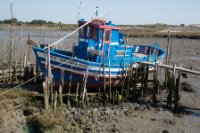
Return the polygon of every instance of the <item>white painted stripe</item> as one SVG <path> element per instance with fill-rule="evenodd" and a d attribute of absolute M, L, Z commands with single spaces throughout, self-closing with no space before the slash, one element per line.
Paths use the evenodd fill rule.
<path fill-rule="evenodd" d="M 52 68 L 53 71 L 53 68 L 58 68 L 62 70 L 64 70 L 78 74 L 84 75 L 86 72 L 87 71 L 78 71 L 70 68 L 66 68 L 64 67 L 51 64 Z M 98 77 L 96 78 L 100 77 L 104 77 L 104 74 L 101 74 L 93 72 L 88 72 L 88 74 L 89 76 Z M 120 74 L 117 74 L 113 75 L 112 73 L 111 78 L 123 77 L 122 76 L 124 75 Z M 105 78 L 109 78 L 109 74 L 105 74 Z M 45 62 L 44 61 L 40 62 L 45 65 Z"/>
<path fill-rule="evenodd" d="M 116 42 L 111 42 L 110 46 L 111 45 L 118 45 L 120 43 Z M 98 46 L 101 46 L 102 44 L 103 43 L 99 43 Z"/>
<path fill-rule="evenodd" d="M 61 64 L 69 65 L 73 67 L 77 67 L 81 69 L 87 69 L 87 68 L 91 70 L 98 71 L 103 71 L 103 67 L 99 67 L 95 66 L 87 65 L 79 62 L 73 61 L 70 59 L 67 60 L 65 59 L 54 56 L 51 55 L 51 61 L 55 61 L 56 63 Z M 110 69 L 112 72 L 116 72 L 123 71 L 123 68 L 111 68 Z M 38 54 L 39 57 L 44 59 L 44 54 L 42 55 L 43 54 Z M 105 71 L 109 71 L 109 68 L 107 67 L 106 66 Z"/>
<path fill-rule="evenodd" d="M 88 40 L 89 39 L 80 38 L 79 41 L 84 42 L 86 42 L 87 44 Z"/>

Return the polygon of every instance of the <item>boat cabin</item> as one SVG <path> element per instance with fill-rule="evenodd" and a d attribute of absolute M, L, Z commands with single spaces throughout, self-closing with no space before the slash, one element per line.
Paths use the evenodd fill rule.
<path fill-rule="evenodd" d="M 101 63 L 103 62 L 103 57 L 107 63 L 109 57 L 110 61 L 111 60 L 115 58 L 116 55 L 120 56 L 124 56 L 124 53 L 121 51 L 116 51 L 117 47 L 118 47 L 123 44 L 123 42 L 124 34 L 120 33 L 119 32 L 119 27 L 118 27 L 110 21 L 107 23 L 102 19 L 96 19 L 81 29 L 79 33 L 79 40 L 78 46 L 74 49 L 76 57 L 82 59 L 96 62 Z M 82 19 L 78 21 L 79 25 L 80 26 L 81 26 L 87 22 L 83 19 Z"/>
<path fill-rule="evenodd" d="M 119 31 L 119 27 L 114 24 L 110 21 L 107 23 L 105 20 L 101 19 L 95 19 L 87 25 L 82 28 L 79 33 L 79 35 L 78 46 L 74 46 L 74 54 L 77 58 L 93 62 L 109 64 L 108 63 L 110 60 L 110 65 L 121 64 L 130 64 L 132 60 L 133 61 L 136 62 L 149 60 L 149 58 L 153 59 L 156 52 L 157 43 L 155 46 L 135 45 L 130 46 L 124 44 L 124 34 L 120 33 Z M 83 19 L 80 19 L 78 23 L 80 27 L 81 26 L 88 22 Z M 158 50 L 158 56 L 160 55 L 164 55 L 162 50 Z M 153 55 L 150 57 L 147 55 Z"/>

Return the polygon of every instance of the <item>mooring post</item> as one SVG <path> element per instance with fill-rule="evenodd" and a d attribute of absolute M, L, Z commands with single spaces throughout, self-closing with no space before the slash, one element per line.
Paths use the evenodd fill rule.
<path fill-rule="evenodd" d="M 172 91 L 173 91 L 172 95 L 174 98 L 172 99 L 175 100 L 176 95 L 175 97 L 176 87 L 176 64 L 174 64 L 173 68 L 173 72 L 172 75 L 173 73 L 172 77 L 173 75 L 172 80 Z M 174 101 L 174 102 L 175 102 L 176 101 Z"/>
<path fill-rule="evenodd" d="M 77 106 L 78 100 L 78 98 L 79 86 L 80 83 L 78 82 L 77 84 L 75 97 L 75 103 Z"/>
<path fill-rule="evenodd" d="M 57 105 L 57 91 L 55 91 L 54 97 L 53 108 L 55 112 Z"/>
<path fill-rule="evenodd" d="M 128 76 L 127 87 L 127 96 L 130 97 L 130 80 L 132 71 L 133 63 L 131 61 L 131 64 L 129 68 Z"/>
<path fill-rule="evenodd" d="M 60 74 L 61 78 L 60 76 L 62 88 L 64 88 L 64 71 L 65 70 L 61 69 L 61 76 Z"/>
<path fill-rule="evenodd" d="M 149 88 L 148 84 L 149 74 L 149 65 L 146 65 L 145 70 L 146 71 L 145 78 L 145 87 L 148 88 Z"/>
<path fill-rule="evenodd" d="M 141 99 L 143 96 L 144 91 L 143 93 L 144 90 L 144 79 L 143 75 L 144 77 L 144 72 L 142 68 L 143 67 L 140 61 L 139 65 L 140 69 L 140 74 L 141 88 Z"/>
<path fill-rule="evenodd" d="M 71 106 L 70 103 L 70 99 L 71 91 L 72 77 L 72 72 L 70 72 L 70 78 L 68 92 L 68 98 L 67 96 L 68 100 L 67 98 L 68 107 Z M 71 66 L 71 68 L 72 68 L 72 67 Z"/>
<path fill-rule="evenodd" d="M 5 66 L 6 60 L 6 51 L 7 39 L 5 39 L 5 41 L 3 51 L 3 72 L 2 70 L 3 83 L 5 83 L 5 68 L 6 64 Z"/>
<path fill-rule="evenodd" d="M 170 47 L 170 31 L 168 31 L 167 45 L 167 50 L 166 61 L 166 65 L 168 65 L 169 61 Z M 165 84 L 166 86 L 168 81 L 167 80 L 167 69 L 165 69 Z"/>
<path fill-rule="evenodd" d="M 154 70 L 154 81 L 153 94 L 153 103 L 156 107 L 157 102 L 156 95 L 158 91 L 158 80 L 157 82 L 158 78 L 158 63 L 156 63 Z"/>
<path fill-rule="evenodd" d="M 63 93 L 62 88 L 63 90 L 61 83 L 59 86 L 59 103 L 61 108 L 63 104 L 63 94 L 62 91 Z"/>
<path fill-rule="evenodd" d="M 176 86 L 175 88 L 176 84 L 176 80 L 175 75 L 176 77 L 175 73 L 176 69 L 176 64 L 174 64 L 173 67 L 173 71 L 168 71 L 168 82 L 169 80 L 168 85 L 169 93 L 167 99 L 167 103 L 168 107 L 172 108 L 171 107 L 172 101 L 172 96 L 173 98 L 175 90 Z"/>
<path fill-rule="evenodd" d="M 87 99 L 87 89 L 86 91 L 87 87 L 86 89 L 88 75 L 88 68 L 86 74 L 84 81 L 84 85 L 83 94 L 83 99 L 82 99 L 84 102 L 86 96 Z"/>
<path fill-rule="evenodd" d="M 173 44 L 172 46 L 173 42 L 173 38 L 174 40 L 173 36 L 171 36 L 170 41 L 170 47 L 169 45 L 170 49 L 169 47 L 169 53 L 168 64 L 172 63 L 171 62 L 172 50 L 172 48 Z"/>
<path fill-rule="evenodd" d="M 136 92 L 137 88 L 138 76 L 138 71 L 139 67 L 138 69 L 138 64 L 136 64 L 135 71 L 134 80 L 134 84 L 133 95 L 134 97 L 134 89 Z"/>
<path fill-rule="evenodd" d="M 174 108 L 177 109 L 179 105 L 179 98 L 180 100 L 179 96 L 179 92 L 181 84 L 181 75 L 182 71 L 180 70 L 179 70 L 178 74 L 178 78 L 176 80 L 176 85 L 175 96 L 175 100 L 174 98 L 175 102 L 174 104 L 175 104 Z M 180 65 L 180 69 L 182 66 L 180 63 Z"/>
<path fill-rule="evenodd" d="M 49 101 L 48 88 L 47 82 L 43 82 L 43 86 L 44 98 L 45 110 L 48 110 L 49 108 Z"/>

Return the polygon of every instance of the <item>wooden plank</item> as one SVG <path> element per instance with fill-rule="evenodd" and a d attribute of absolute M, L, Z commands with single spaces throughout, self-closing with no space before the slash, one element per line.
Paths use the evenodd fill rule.
<path fill-rule="evenodd" d="M 200 71 L 196 71 L 188 69 L 181 67 L 175 67 L 176 70 L 181 70 L 183 72 L 196 75 L 200 75 Z M 171 69 L 172 71 L 174 68 L 174 67 L 170 65 L 162 64 L 158 64 L 158 67 Z M 146 65 L 155 66 L 155 63 L 146 62 L 142 61 L 141 63 Z"/>

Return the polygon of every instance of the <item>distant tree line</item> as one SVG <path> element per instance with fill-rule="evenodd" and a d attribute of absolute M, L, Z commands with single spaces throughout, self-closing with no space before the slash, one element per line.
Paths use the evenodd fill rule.
<path fill-rule="evenodd" d="M 11 19 L 0 20 L 0 24 L 11 24 L 11 23 L 19 25 L 22 24 L 26 23 L 24 24 L 38 25 L 43 25 L 48 24 L 53 25 L 58 23 L 51 22 L 53 21 L 48 21 L 37 19 L 38 20 L 33 20 L 30 22 L 25 22 L 19 21 L 15 18 Z M 59 23 L 61 23 L 60 21 Z"/>
<path fill-rule="evenodd" d="M 39 19 L 33 20 L 29 22 L 26 21 L 26 22 L 19 21 L 15 18 L 11 19 L 0 20 L 0 24 L 11 24 L 20 25 L 22 24 L 34 26 L 46 26 L 51 27 L 60 26 L 61 28 L 65 28 L 65 27 L 73 29 L 74 28 L 78 26 L 74 24 L 65 24 L 61 22 L 56 23 L 51 21 L 41 20 Z"/>

